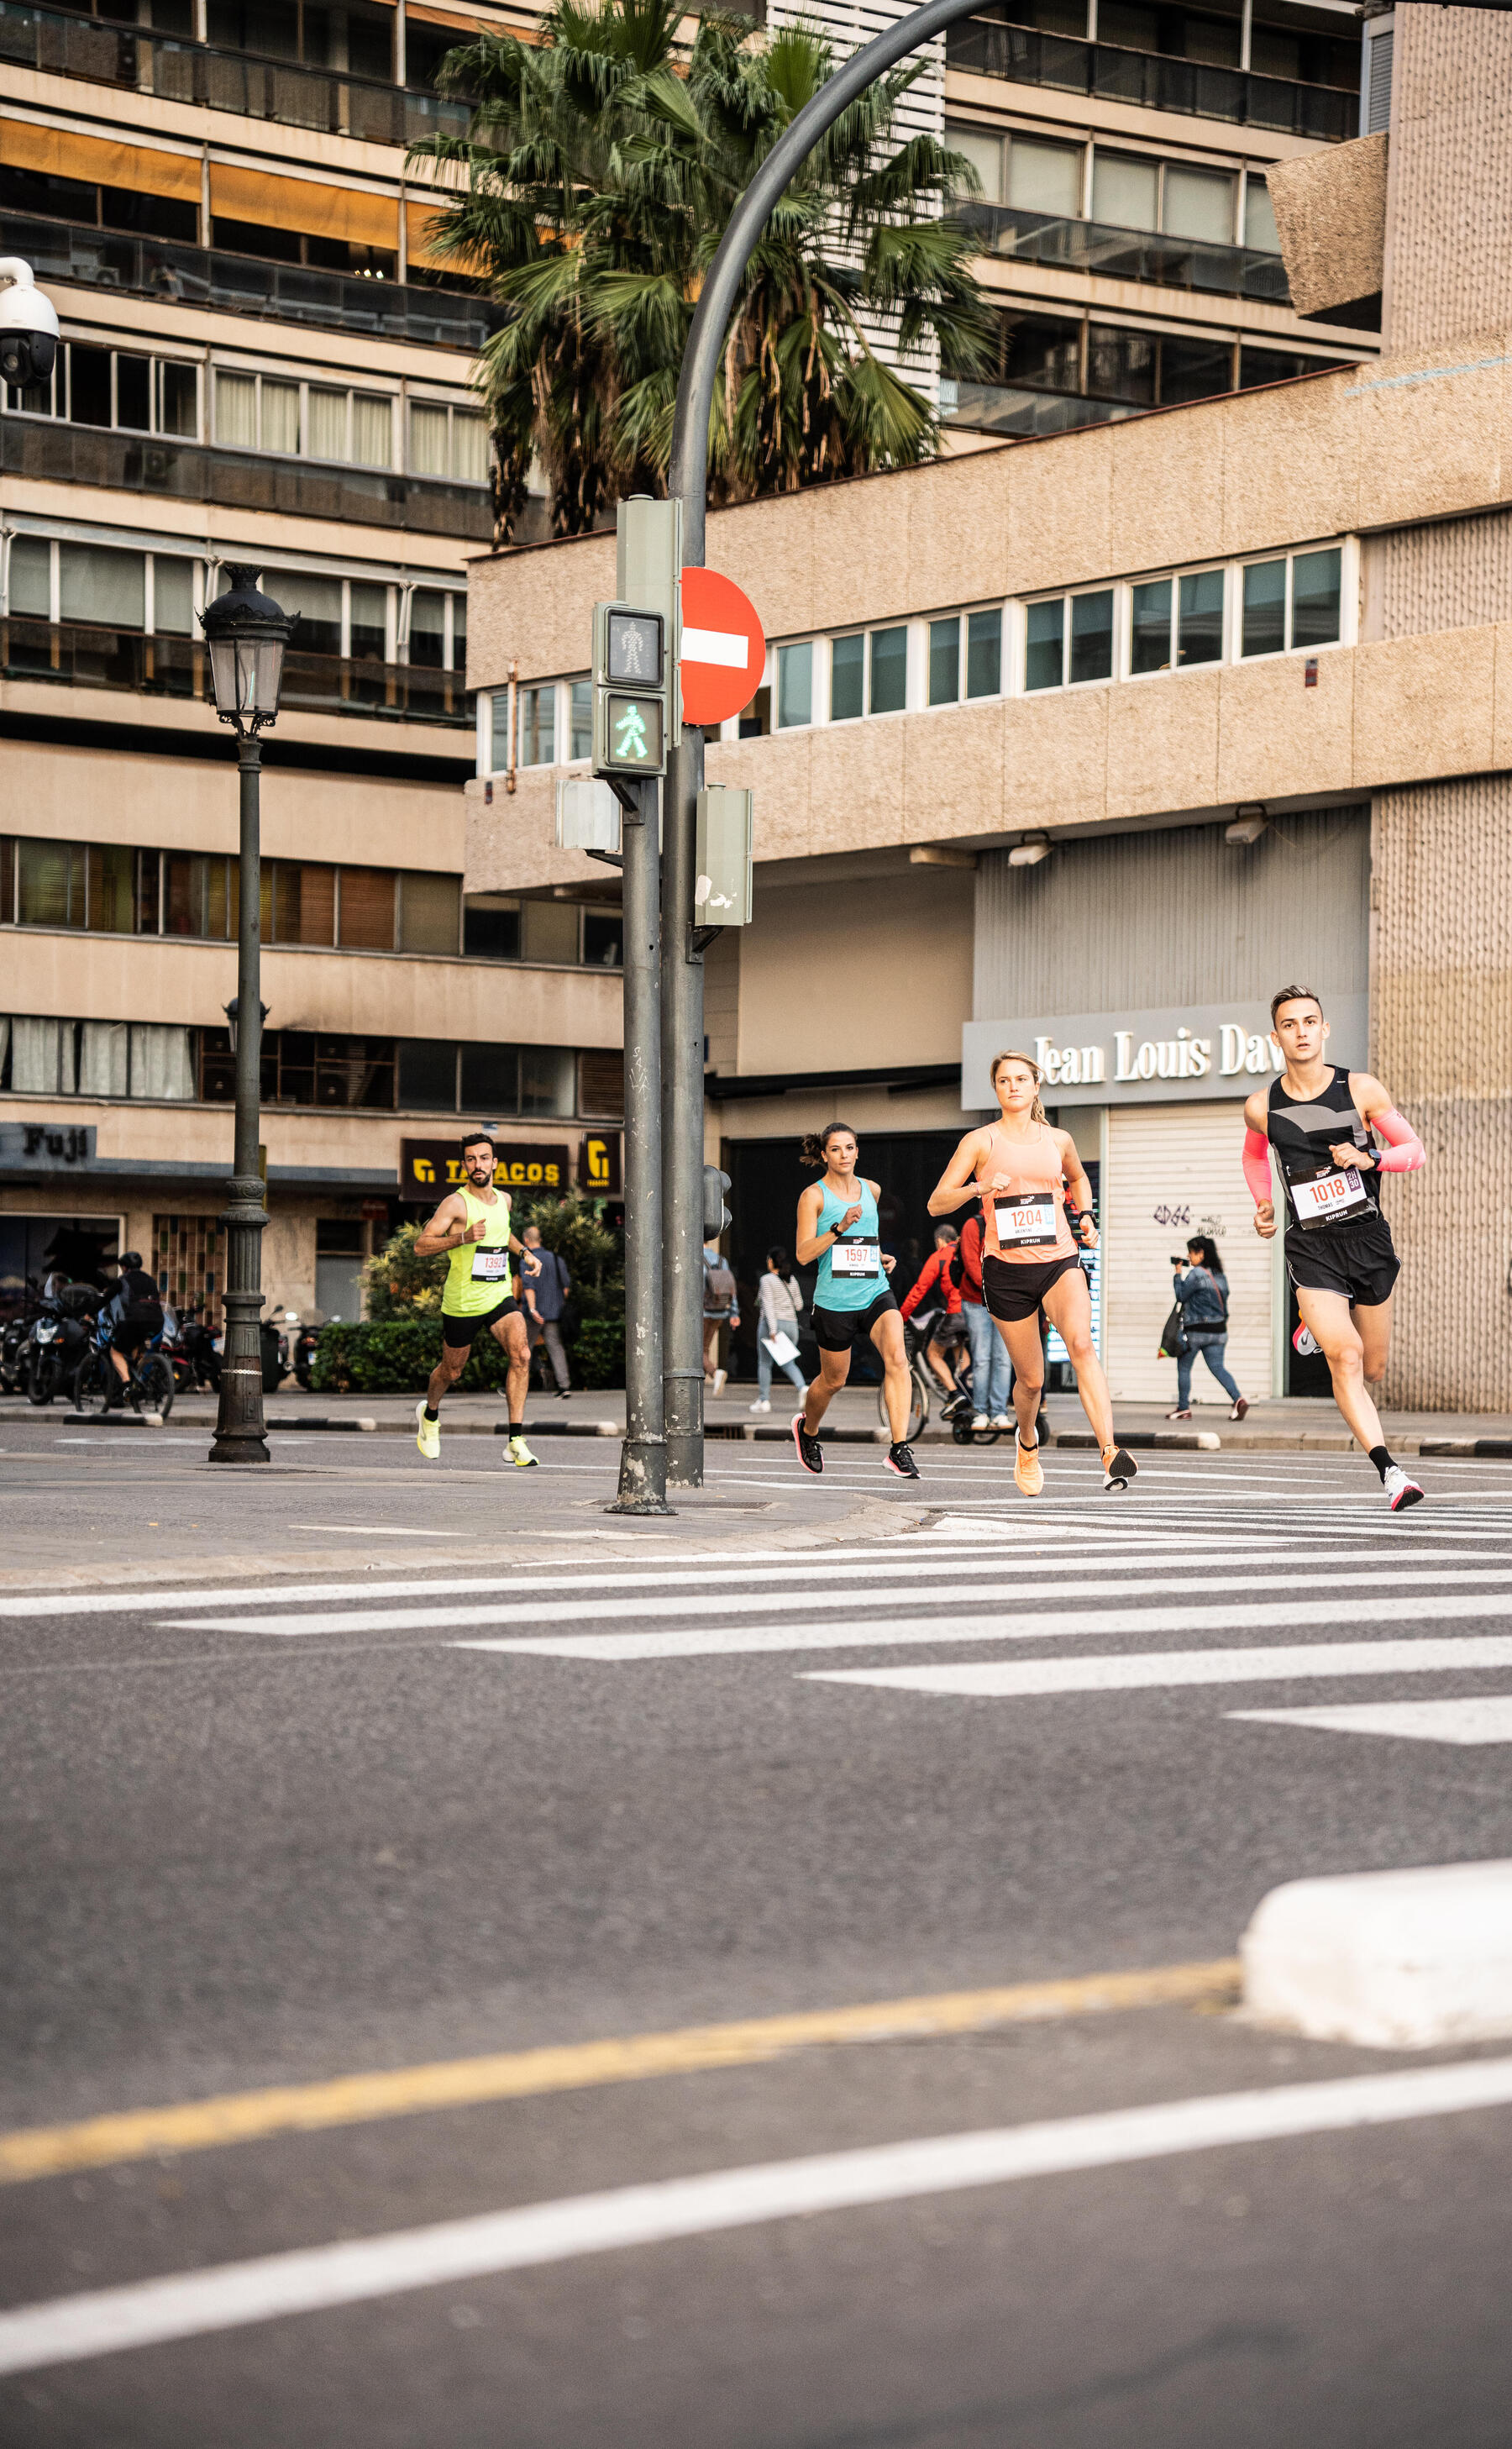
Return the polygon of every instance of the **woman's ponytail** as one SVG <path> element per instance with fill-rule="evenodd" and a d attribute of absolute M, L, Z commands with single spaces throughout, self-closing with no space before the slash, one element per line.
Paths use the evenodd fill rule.
<path fill-rule="evenodd" d="M 851 1127 L 838 1120 L 825 1127 L 821 1131 L 804 1134 L 799 1145 L 799 1162 L 807 1167 L 821 1169 L 827 1166 L 826 1150 L 829 1141 L 838 1132 L 844 1132 L 854 1138 L 855 1134 Z"/>

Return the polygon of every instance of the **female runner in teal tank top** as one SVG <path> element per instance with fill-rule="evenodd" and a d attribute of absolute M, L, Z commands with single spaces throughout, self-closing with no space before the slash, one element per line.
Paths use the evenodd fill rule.
<path fill-rule="evenodd" d="M 792 1427 L 801 1467 L 816 1476 L 824 1468 L 817 1430 L 833 1396 L 848 1379 L 854 1341 L 865 1335 L 883 1360 L 885 1397 L 892 1439 L 886 1465 L 894 1475 L 917 1480 L 918 1471 L 906 1438 L 911 1395 L 902 1321 L 889 1281 L 896 1260 L 880 1249 L 877 1184 L 855 1175 L 858 1143 L 850 1127 L 835 1122 L 801 1143 L 802 1163 L 825 1168 L 821 1181 L 803 1190 L 798 1203 L 795 1257 L 799 1265 L 819 1262 L 812 1310 L 821 1367 Z"/>

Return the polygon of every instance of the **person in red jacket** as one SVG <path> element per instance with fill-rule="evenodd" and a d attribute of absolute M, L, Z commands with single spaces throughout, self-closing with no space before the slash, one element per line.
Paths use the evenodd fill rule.
<path fill-rule="evenodd" d="M 932 1321 L 924 1355 L 932 1376 L 947 1398 L 958 1398 L 960 1394 L 949 1357 L 967 1339 L 961 1290 L 954 1281 L 950 1265 L 958 1240 L 956 1229 L 947 1224 L 936 1226 L 933 1250 L 914 1284 L 900 1305 L 902 1317 L 909 1321 L 917 1311 Z"/>

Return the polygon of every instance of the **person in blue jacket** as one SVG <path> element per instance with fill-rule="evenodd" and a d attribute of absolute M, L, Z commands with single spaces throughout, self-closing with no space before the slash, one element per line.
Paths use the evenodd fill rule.
<path fill-rule="evenodd" d="M 1231 1419 L 1243 1419 L 1250 1405 L 1224 1363 L 1229 1319 L 1229 1286 L 1215 1242 L 1207 1236 L 1196 1236 L 1187 1241 L 1185 1267 L 1179 1259 L 1174 1259 L 1174 1298 L 1180 1308 L 1187 1351 L 1177 1357 L 1177 1406 L 1165 1417 L 1177 1420 L 1191 1419 L 1191 1373 L 1198 1354 L 1232 1400 Z"/>

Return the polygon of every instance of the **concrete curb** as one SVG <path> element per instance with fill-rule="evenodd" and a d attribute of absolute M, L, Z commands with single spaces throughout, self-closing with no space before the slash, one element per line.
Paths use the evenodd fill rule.
<path fill-rule="evenodd" d="M 1300 2032 L 1310 2037 L 1395 2049 L 1455 2045 L 1512 2034 L 1512 1861 L 1496 1861 L 1298 1880 L 1271 1891 L 1261 1901 L 1241 1942 L 1245 2012 L 1255 2019 Z"/>

